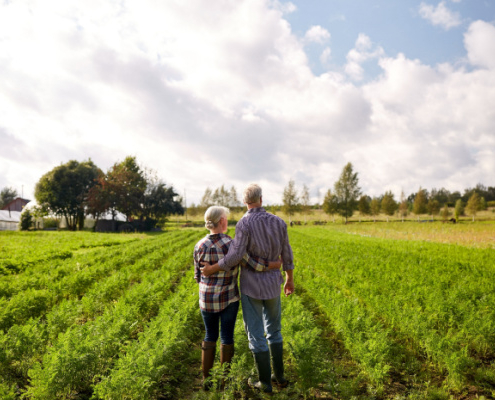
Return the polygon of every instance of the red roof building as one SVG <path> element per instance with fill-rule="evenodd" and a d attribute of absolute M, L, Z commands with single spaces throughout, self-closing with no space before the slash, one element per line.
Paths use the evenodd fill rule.
<path fill-rule="evenodd" d="M 31 201 L 29 200 L 18 197 L 3 207 L 2 210 L 19 211 L 19 212 L 23 210 L 23 208 Z"/>

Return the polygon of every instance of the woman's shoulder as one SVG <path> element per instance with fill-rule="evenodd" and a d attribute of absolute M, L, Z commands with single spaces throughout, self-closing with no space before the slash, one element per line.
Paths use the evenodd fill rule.
<path fill-rule="evenodd" d="M 211 238 L 209 236 L 211 235 L 207 235 L 201 239 L 196 243 L 195 248 L 196 249 L 198 249 L 211 246 L 212 242 Z"/>

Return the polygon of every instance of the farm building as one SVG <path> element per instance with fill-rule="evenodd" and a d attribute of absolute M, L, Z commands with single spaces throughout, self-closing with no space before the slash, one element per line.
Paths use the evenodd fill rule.
<path fill-rule="evenodd" d="M 13 231 L 18 229 L 18 225 L 20 220 L 21 211 L 16 211 L 0 210 L 0 231 L 7 230 L 11 230 Z"/>
<path fill-rule="evenodd" d="M 29 200 L 18 197 L 3 207 L 2 210 L 21 212 L 26 205 L 31 201 Z"/>

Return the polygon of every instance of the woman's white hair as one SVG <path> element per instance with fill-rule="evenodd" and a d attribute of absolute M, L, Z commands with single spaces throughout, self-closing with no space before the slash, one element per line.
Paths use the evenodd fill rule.
<path fill-rule="evenodd" d="M 204 217 L 205 223 L 205 227 L 210 230 L 215 228 L 218 226 L 219 222 L 222 217 L 226 217 L 227 218 L 231 211 L 227 208 L 222 206 L 210 206 L 206 211 Z"/>
<path fill-rule="evenodd" d="M 245 204 L 249 204 L 256 203 L 260 202 L 260 200 L 262 196 L 262 190 L 260 186 L 254 183 L 250 183 L 245 189 L 243 195 L 243 200 Z"/>

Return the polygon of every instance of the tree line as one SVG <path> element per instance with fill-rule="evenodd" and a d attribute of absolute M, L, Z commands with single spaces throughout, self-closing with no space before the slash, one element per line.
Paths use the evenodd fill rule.
<path fill-rule="evenodd" d="M 80 162 L 73 160 L 56 167 L 42 176 L 36 185 L 34 193 L 38 206 L 32 213 L 37 217 L 52 215 L 65 219 L 68 230 L 83 230 L 85 218 L 91 215 L 95 220 L 95 227 L 102 216 L 109 215 L 114 223 L 118 212 L 124 214 L 130 229 L 145 230 L 151 230 L 162 220 L 171 214 L 183 214 L 184 210 L 180 199 L 172 186 L 168 186 L 151 171 L 139 165 L 135 157 L 129 156 L 122 161 L 117 162 L 105 173 L 90 160 Z"/>
<path fill-rule="evenodd" d="M 489 187 L 479 184 L 474 188 L 466 189 L 462 195 L 457 191 L 451 192 L 444 188 L 440 189 L 434 189 L 430 192 L 420 187 L 418 191 L 406 197 L 403 191 L 398 202 L 390 190 L 379 196 L 371 197 L 362 193 L 359 184 L 358 173 L 354 171 L 352 163 L 348 163 L 344 167 L 339 178 L 334 184 L 333 190 L 327 189 L 322 205 L 323 211 L 331 216 L 338 214 L 348 221 L 355 211 L 359 211 L 361 215 L 376 216 L 382 213 L 388 217 L 397 214 L 403 218 L 412 213 L 416 215 L 428 214 L 433 216 L 440 214 L 446 220 L 451 214 L 450 208 L 454 208 L 454 216 L 456 220 L 467 212 L 474 217 L 478 211 L 487 209 L 488 205 L 495 206 L 495 187 Z M 292 179 L 285 188 L 283 196 L 283 209 L 290 217 L 294 212 L 307 209 L 305 197 L 307 192 L 306 186 L 303 187 L 301 201 L 298 200 L 297 193 Z"/>
<path fill-rule="evenodd" d="M 486 187 L 480 184 L 473 188 L 465 189 L 463 195 L 458 191 L 451 192 L 444 188 L 429 191 L 420 187 L 418 191 L 407 196 L 402 192 L 398 200 L 391 191 L 386 191 L 383 195 L 372 197 L 362 193 L 359 183 L 358 173 L 354 171 L 353 163 L 346 163 L 338 179 L 334 184 L 332 189 L 326 191 L 322 204 L 310 204 L 309 188 L 304 184 L 301 192 L 297 190 L 294 180 L 290 180 L 284 189 L 281 205 L 272 205 L 265 207 L 272 211 L 282 211 L 288 216 L 290 222 L 296 211 L 306 215 L 312 208 L 322 208 L 324 212 L 332 216 L 339 215 L 347 221 L 357 211 L 363 216 L 375 217 L 382 213 L 388 217 L 395 215 L 404 218 L 410 214 L 421 215 L 428 214 L 433 216 L 439 214 L 445 219 L 451 216 L 451 208 L 454 208 L 454 216 L 456 220 L 467 212 L 474 217 L 478 211 L 486 209 L 490 205 L 495 206 L 495 187 Z M 192 204 L 188 209 L 190 215 L 197 215 L 204 211 L 208 206 L 216 204 L 240 210 L 242 205 L 237 198 L 237 193 L 233 185 L 229 191 L 223 185 L 215 190 L 207 187 L 200 203 L 196 205 Z"/>

